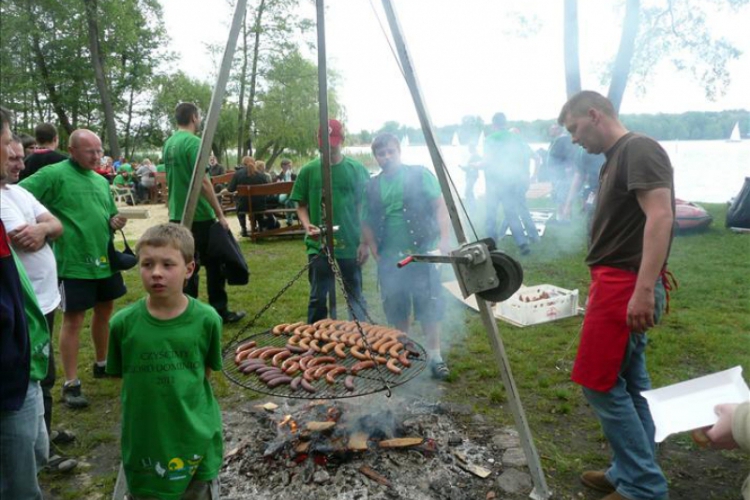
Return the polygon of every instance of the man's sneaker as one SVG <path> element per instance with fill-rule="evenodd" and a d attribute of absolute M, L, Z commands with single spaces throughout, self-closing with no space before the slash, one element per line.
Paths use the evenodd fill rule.
<path fill-rule="evenodd" d="M 609 482 L 604 472 L 598 471 L 585 471 L 580 477 L 582 484 L 594 490 L 605 493 L 610 493 L 615 492 L 616 489 L 614 485 Z"/>
<path fill-rule="evenodd" d="M 440 380 L 445 380 L 449 376 L 450 372 L 447 365 L 444 361 L 437 361 L 439 362 L 434 362 L 430 364 L 431 373 L 433 379 Z"/>
<path fill-rule="evenodd" d="M 87 407 L 89 403 L 87 399 L 82 395 L 80 383 L 74 385 L 70 384 L 64 384 L 62 388 L 62 398 L 65 405 L 73 409 L 78 409 Z"/>
<path fill-rule="evenodd" d="M 227 311 L 222 315 L 224 324 L 229 324 L 238 322 L 243 319 L 247 314 L 243 311 L 239 311 L 235 312 Z"/>
<path fill-rule="evenodd" d="M 71 471 L 77 467 L 78 463 L 75 459 L 63 456 L 57 455 L 50 456 L 46 465 L 44 468 L 46 470 L 53 473 L 66 473 Z"/>
<path fill-rule="evenodd" d="M 100 366 L 96 363 L 93 364 L 92 373 L 94 378 L 97 379 L 105 378 L 109 378 L 111 377 L 106 371 L 106 365 L 104 366 Z"/>

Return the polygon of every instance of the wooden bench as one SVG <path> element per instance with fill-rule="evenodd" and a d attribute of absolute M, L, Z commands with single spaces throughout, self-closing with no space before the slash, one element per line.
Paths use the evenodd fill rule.
<path fill-rule="evenodd" d="M 230 194 L 224 195 L 217 194 L 223 212 L 226 213 L 236 211 L 236 205 L 234 197 Z M 225 188 L 228 186 L 236 172 L 232 171 L 215 177 L 211 177 L 211 182 L 214 187 L 217 185 L 221 185 Z"/>
<path fill-rule="evenodd" d="M 154 196 L 153 203 L 160 203 L 162 202 L 166 205 L 168 205 L 168 186 L 167 181 L 166 172 L 156 172 L 155 177 Z"/>
<path fill-rule="evenodd" d="M 296 214 L 296 209 L 283 207 L 267 209 L 262 211 L 254 212 L 252 209 L 251 196 L 272 196 L 285 195 L 289 196 L 291 194 L 294 182 L 278 182 L 258 185 L 238 185 L 237 196 L 243 196 L 248 198 L 248 219 L 249 236 L 253 242 L 263 238 L 282 236 L 289 236 L 304 235 L 305 231 L 300 222 L 296 218 L 291 225 L 282 226 L 276 229 L 262 230 L 256 230 L 254 222 L 256 216 L 272 215 L 284 220 L 289 214 Z"/>

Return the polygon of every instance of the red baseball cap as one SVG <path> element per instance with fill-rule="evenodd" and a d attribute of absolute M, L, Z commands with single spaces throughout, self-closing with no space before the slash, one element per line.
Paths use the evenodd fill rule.
<path fill-rule="evenodd" d="M 338 120 L 334 119 L 328 119 L 328 126 L 329 142 L 332 147 L 336 147 L 340 146 L 343 142 L 344 138 L 343 126 Z M 318 142 L 320 147 L 322 147 L 322 137 L 320 129 L 318 131 Z"/>

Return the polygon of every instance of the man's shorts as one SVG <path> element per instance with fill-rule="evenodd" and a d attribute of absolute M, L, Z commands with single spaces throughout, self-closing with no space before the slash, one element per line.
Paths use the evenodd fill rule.
<path fill-rule="evenodd" d="M 59 281 L 59 287 L 61 298 L 61 309 L 65 312 L 85 311 L 92 308 L 98 303 L 111 301 L 121 297 L 127 292 L 121 273 L 118 272 L 107 278 L 93 280 L 70 278 L 61 278 Z"/>
<path fill-rule="evenodd" d="M 402 268 L 397 268 L 396 263 L 402 258 L 388 258 L 382 257 L 378 263 L 378 276 L 384 310 L 389 323 L 394 324 L 401 323 L 408 320 L 413 305 L 415 320 L 424 323 L 437 323 L 443 318 L 443 308 L 442 286 L 440 280 L 440 274 L 436 265 L 427 263 L 412 263 Z"/>

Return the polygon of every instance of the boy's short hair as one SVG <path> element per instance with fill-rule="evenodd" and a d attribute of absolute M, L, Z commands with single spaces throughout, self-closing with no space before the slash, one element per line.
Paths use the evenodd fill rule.
<path fill-rule="evenodd" d="M 589 109 L 593 108 L 612 118 L 617 118 L 617 113 L 613 105 L 609 99 L 594 91 L 584 90 L 572 96 L 565 104 L 561 110 L 557 122 L 563 126 L 568 115 L 574 117 L 585 116 Z"/>
<path fill-rule="evenodd" d="M 199 109 L 195 104 L 187 102 L 182 102 L 177 105 L 175 111 L 175 119 L 178 125 L 183 126 L 187 126 L 191 121 L 193 117 L 199 115 Z"/>
<path fill-rule="evenodd" d="M 55 126 L 49 123 L 43 123 L 36 126 L 35 131 L 35 137 L 38 144 L 49 144 L 53 142 L 58 135 L 57 130 Z"/>
<path fill-rule="evenodd" d="M 194 259 L 195 245 L 192 233 L 184 226 L 173 223 L 166 223 L 153 226 L 146 230 L 135 245 L 135 253 L 139 256 L 140 249 L 145 246 L 156 247 L 164 247 L 168 246 L 177 249 L 182 255 L 186 263 L 191 263 Z"/>
<path fill-rule="evenodd" d="M 376 154 L 376 151 L 390 144 L 394 144 L 400 151 L 400 142 L 398 138 L 394 135 L 390 133 L 382 133 L 376 136 L 371 145 L 371 150 L 373 154 Z"/>

